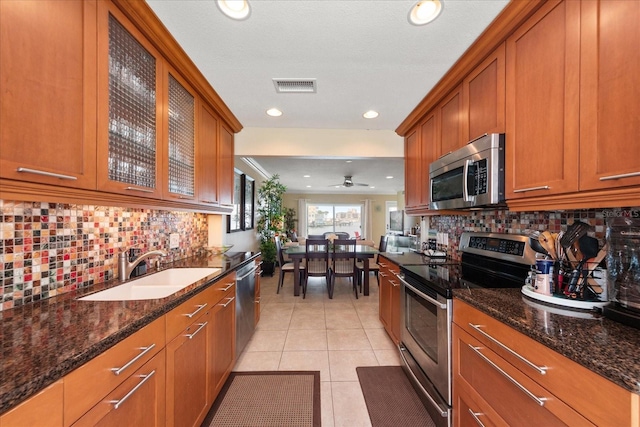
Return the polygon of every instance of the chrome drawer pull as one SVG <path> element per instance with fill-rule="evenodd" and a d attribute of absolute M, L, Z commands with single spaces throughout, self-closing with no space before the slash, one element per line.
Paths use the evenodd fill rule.
<path fill-rule="evenodd" d="M 199 200 L 203 203 L 218 205 L 219 205 L 219 202 L 215 201 L 207 200 Z"/>
<path fill-rule="evenodd" d="M 153 190 L 147 189 L 129 186 L 125 188 L 125 190 L 142 192 L 147 193 L 152 193 L 155 191 Z"/>
<path fill-rule="evenodd" d="M 235 297 L 230 297 L 226 299 L 228 299 L 228 302 L 225 304 L 221 304 L 225 309 L 231 302 L 235 300 Z"/>
<path fill-rule="evenodd" d="M 138 348 L 143 351 L 140 353 L 120 368 L 111 368 L 111 370 L 116 376 L 120 375 L 123 371 L 133 364 L 147 353 L 152 350 L 155 346 L 155 343 L 152 344 L 146 347 L 142 347 Z"/>
<path fill-rule="evenodd" d="M 550 186 L 540 186 L 538 187 L 534 187 L 522 189 L 515 190 L 512 192 L 516 193 L 533 191 L 542 190 L 549 190 L 550 188 Z"/>
<path fill-rule="evenodd" d="M 18 169 L 17 167 L 17 172 L 22 173 L 29 173 L 39 175 L 56 178 L 70 180 L 77 180 L 77 177 L 73 176 L 49 172 L 33 169 L 21 167 L 19 167 Z"/>
<path fill-rule="evenodd" d="M 114 404 L 114 409 L 117 409 L 129 398 L 148 380 L 154 375 L 156 371 L 154 370 L 149 373 L 150 374 L 137 376 L 143 379 L 120 400 L 112 400 L 107 403 Z"/>
<path fill-rule="evenodd" d="M 480 427 L 485 427 L 483 423 L 480 421 L 479 416 L 485 415 L 483 413 L 477 412 L 478 413 L 472 411 L 469 407 L 468 411 L 473 418 Z"/>
<path fill-rule="evenodd" d="M 392 280 L 389 280 L 390 283 L 395 287 L 401 286 L 400 285 L 400 284 Z"/>
<path fill-rule="evenodd" d="M 203 303 L 205 304 L 197 305 L 198 308 L 193 312 L 189 314 L 183 314 L 183 316 L 185 316 L 189 318 L 191 318 L 207 306 L 207 303 Z"/>
<path fill-rule="evenodd" d="M 544 404 L 547 398 L 541 397 L 537 397 L 497 365 L 483 354 L 479 350 L 483 347 L 475 347 L 470 344 L 467 345 L 483 359 L 513 384 L 516 386 L 540 406 L 544 406 Z"/>
<path fill-rule="evenodd" d="M 236 284 L 232 282 L 232 283 L 227 286 L 227 287 L 221 289 L 217 289 L 220 291 L 225 292 L 227 291 L 235 285 Z"/>
<path fill-rule="evenodd" d="M 628 173 L 624 174 L 614 175 L 602 177 L 599 178 L 600 181 L 613 180 L 632 177 L 640 176 L 640 172 L 634 172 L 632 173 Z"/>
<path fill-rule="evenodd" d="M 542 375 L 545 375 L 548 368 L 547 366 L 539 366 L 530 361 L 504 344 L 499 341 L 484 331 L 480 329 L 484 325 L 476 325 L 469 323 L 472 328 L 480 333 L 492 341 L 497 344 L 502 348 L 507 351 L 538 372 Z"/>
<path fill-rule="evenodd" d="M 208 322 L 198 324 L 199 328 L 191 334 L 186 334 L 185 337 L 188 337 L 186 338 L 191 339 L 195 337 L 208 323 Z"/>
<path fill-rule="evenodd" d="M 380 271 L 379 270 L 379 275 L 383 277 L 387 277 L 388 275 L 387 273 Z"/>
<path fill-rule="evenodd" d="M 378 262 L 378 263 L 381 267 L 386 268 L 387 268 L 387 264 L 383 263 L 379 261 Z"/>

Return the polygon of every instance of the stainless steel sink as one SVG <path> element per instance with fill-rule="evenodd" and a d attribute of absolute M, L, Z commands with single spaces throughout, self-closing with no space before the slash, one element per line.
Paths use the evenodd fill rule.
<path fill-rule="evenodd" d="M 114 301 L 143 300 L 165 298 L 210 275 L 220 272 L 221 268 L 172 268 L 131 281 L 78 299 L 88 301 Z"/>

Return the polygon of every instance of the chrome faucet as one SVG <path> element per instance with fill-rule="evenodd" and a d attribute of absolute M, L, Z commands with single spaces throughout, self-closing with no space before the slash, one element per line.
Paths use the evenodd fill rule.
<path fill-rule="evenodd" d="M 118 257 L 119 271 L 119 279 L 125 281 L 123 280 L 128 280 L 132 272 L 137 266 L 141 262 L 150 257 L 155 256 L 167 256 L 167 252 L 160 250 L 154 250 L 141 255 L 131 262 L 128 261 L 128 250 L 124 250 L 126 251 L 120 253 Z"/>

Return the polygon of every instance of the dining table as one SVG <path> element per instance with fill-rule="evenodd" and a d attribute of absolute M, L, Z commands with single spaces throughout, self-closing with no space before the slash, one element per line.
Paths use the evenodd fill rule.
<path fill-rule="evenodd" d="M 306 248 L 303 244 L 296 246 L 288 246 L 284 251 L 293 262 L 294 264 L 294 296 L 299 296 L 301 288 L 300 277 L 300 262 L 305 258 Z M 369 259 L 373 258 L 379 251 L 373 247 L 365 245 L 356 245 L 356 258 L 362 261 L 364 270 L 363 293 L 367 297 L 369 294 Z M 329 251 L 329 257 L 331 258 L 333 254 L 331 248 Z"/>

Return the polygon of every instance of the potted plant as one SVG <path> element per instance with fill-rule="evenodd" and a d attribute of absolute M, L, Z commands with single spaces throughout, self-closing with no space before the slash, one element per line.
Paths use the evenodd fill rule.
<path fill-rule="evenodd" d="M 291 239 L 294 234 L 295 236 L 296 230 L 296 221 L 297 223 L 296 214 L 296 210 L 293 208 L 284 208 L 284 220 L 285 230 L 287 234 L 287 239 Z"/>
<path fill-rule="evenodd" d="M 263 263 L 262 267 L 263 275 L 273 275 L 277 256 L 275 237 L 282 234 L 286 235 L 284 228 L 283 202 L 282 197 L 286 191 L 286 187 L 279 180 L 279 175 L 275 174 L 270 178 L 264 181 L 257 192 L 258 203 L 257 214 L 258 212 L 257 231 L 260 241 L 259 246 Z"/>

